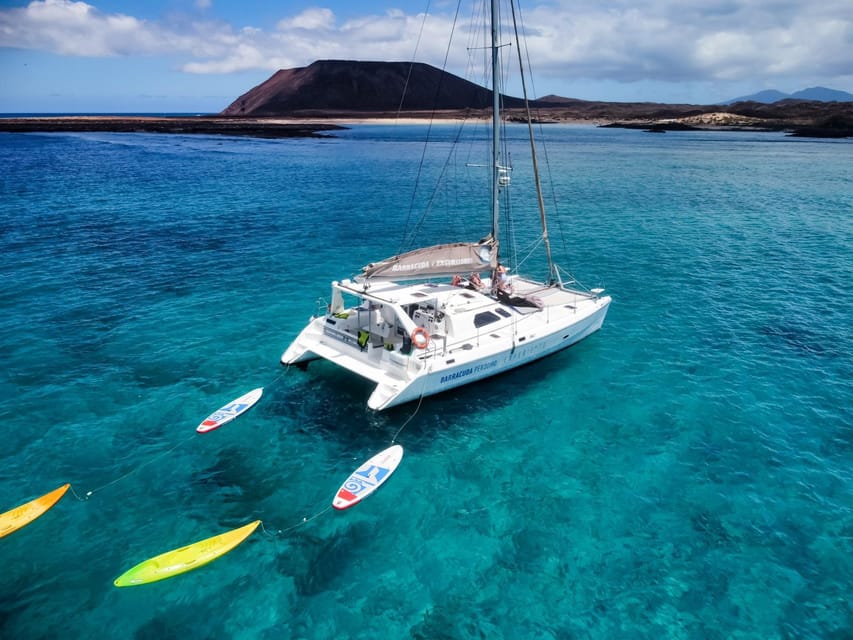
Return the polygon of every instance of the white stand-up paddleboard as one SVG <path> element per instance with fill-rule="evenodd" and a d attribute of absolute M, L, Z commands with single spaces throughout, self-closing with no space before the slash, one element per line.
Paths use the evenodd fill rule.
<path fill-rule="evenodd" d="M 258 402 L 261 397 L 263 392 L 262 386 L 251 391 L 222 407 L 202 421 L 197 428 L 197 432 L 204 433 L 216 429 L 233 420 L 248 410 Z"/>
<path fill-rule="evenodd" d="M 403 448 L 399 445 L 394 445 L 372 457 L 351 474 L 347 480 L 342 484 L 331 505 L 336 509 L 344 510 L 358 503 L 376 490 L 390 477 L 401 461 L 403 454 Z"/>

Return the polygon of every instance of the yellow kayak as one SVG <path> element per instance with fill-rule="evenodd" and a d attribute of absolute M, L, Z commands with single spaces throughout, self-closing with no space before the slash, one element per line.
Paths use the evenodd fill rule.
<path fill-rule="evenodd" d="M 42 496 L 4 513 L 0 514 L 0 538 L 5 536 L 23 527 L 39 517 L 57 503 L 69 488 L 71 484 L 66 484 Z"/>
<path fill-rule="evenodd" d="M 162 554 L 144 561 L 125 572 L 114 581 L 115 586 L 120 587 L 140 585 L 165 579 L 200 567 L 227 553 L 246 539 L 257 527 L 261 521 L 257 520 L 244 526 Z"/>

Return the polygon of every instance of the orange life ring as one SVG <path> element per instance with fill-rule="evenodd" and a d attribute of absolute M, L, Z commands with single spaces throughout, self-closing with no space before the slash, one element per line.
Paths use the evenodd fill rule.
<path fill-rule="evenodd" d="M 430 336 L 428 332 L 422 327 L 416 327 L 411 334 L 411 339 L 414 346 L 419 349 L 426 349 L 429 344 Z"/>

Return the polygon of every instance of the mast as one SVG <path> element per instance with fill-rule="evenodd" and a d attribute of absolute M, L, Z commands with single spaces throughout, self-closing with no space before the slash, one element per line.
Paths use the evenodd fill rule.
<path fill-rule="evenodd" d="M 500 76 L 498 40 L 499 0 L 491 0 L 491 55 L 492 77 L 493 106 L 492 123 L 492 159 L 491 163 L 492 177 L 492 235 L 498 248 L 499 216 L 500 211 L 499 192 L 500 129 Z"/>

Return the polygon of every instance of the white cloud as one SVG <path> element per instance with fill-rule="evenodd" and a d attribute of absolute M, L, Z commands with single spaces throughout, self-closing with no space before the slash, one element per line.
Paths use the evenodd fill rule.
<path fill-rule="evenodd" d="M 680 81 L 715 82 L 751 81 L 770 83 L 777 79 L 842 77 L 850 81 L 853 71 L 853 4 L 848 0 L 825 0 L 809 3 L 793 0 L 705 0 L 701 3 L 683 3 L 677 0 L 605 0 L 581 5 L 574 0 L 544 0 L 525 9 L 523 16 L 531 57 L 536 63 L 538 75 L 569 80 L 676 82 Z M 117 56 L 162 55 L 175 58 L 186 73 L 218 74 L 249 70 L 271 70 L 304 65 L 321 58 L 373 60 L 417 60 L 442 65 L 452 14 L 424 17 L 392 9 L 383 14 L 367 14 L 340 23 L 329 8 L 313 7 L 280 19 L 272 30 L 211 21 L 183 23 L 179 26 L 136 18 L 125 14 L 102 12 L 86 2 L 70 0 L 37 0 L 22 8 L 0 10 L 0 46 L 48 51 L 68 56 Z M 450 52 L 450 70 L 461 75 L 467 67 L 471 43 L 462 26 L 457 26 L 456 48 Z M 211 0 L 195 0 L 198 8 L 211 9 Z M 413 48 L 421 35 L 417 54 Z"/>
<path fill-rule="evenodd" d="M 280 31 L 284 31 L 300 29 L 309 30 L 328 31 L 334 28 L 335 19 L 332 11 L 325 8 L 311 8 L 306 10 L 294 17 L 282 20 L 278 23 L 277 28 Z"/>
<path fill-rule="evenodd" d="M 72 56 L 104 57 L 108 56 L 156 53 L 169 46 L 171 41 L 181 39 L 176 34 L 172 34 L 142 20 L 123 14 L 103 14 L 89 4 L 67 0 L 42 0 L 32 2 L 25 8 L 0 11 L 0 46 L 42 50 Z"/>
<path fill-rule="evenodd" d="M 853 60 L 853 5 L 846 1 L 826 0 L 820 3 L 753 2 L 749 0 L 707 1 L 700 5 L 651 0 L 622 7 L 619 2 L 598 4 L 579 13 L 566 4 L 564 9 L 538 7 L 527 15 L 528 25 L 535 34 L 533 45 L 549 71 L 581 77 L 606 77 L 622 81 L 640 80 L 733 79 L 815 72 L 835 58 Z M 564 44 L 554 47 L 559 37 Z"/>

